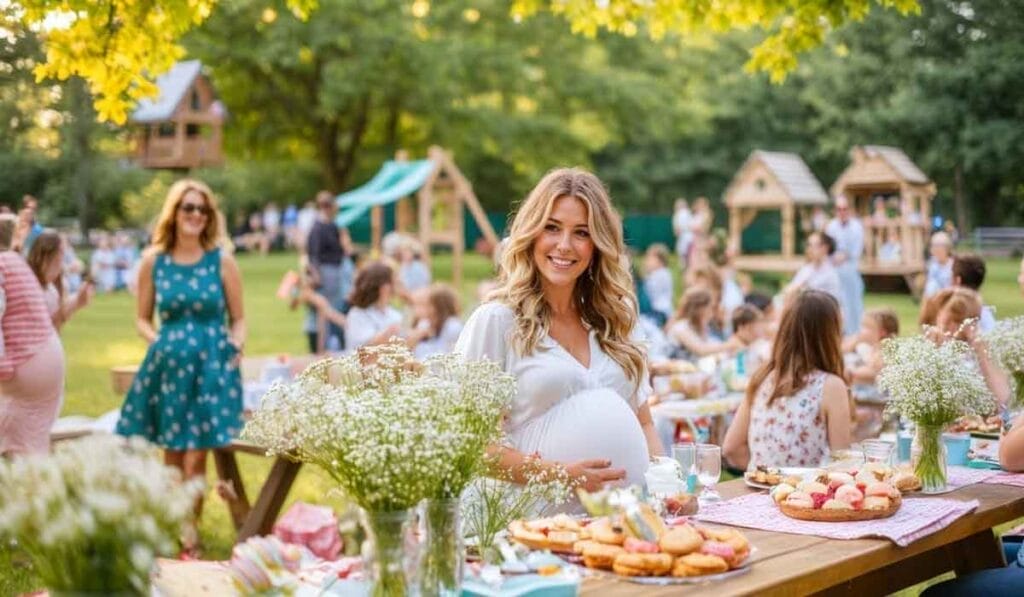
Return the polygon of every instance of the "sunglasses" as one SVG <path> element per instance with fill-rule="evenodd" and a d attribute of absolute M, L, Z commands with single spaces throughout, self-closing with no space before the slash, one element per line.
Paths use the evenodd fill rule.
<path fill-rule="evenodd" d="M 181 203 L 179 206 L 179 210 L 185 214 L 190 215 L 197 212 L 201 215 L 205 216 L 209 216 L 211 212 L 211 209 L 205 205 L 193 203 Z"/>

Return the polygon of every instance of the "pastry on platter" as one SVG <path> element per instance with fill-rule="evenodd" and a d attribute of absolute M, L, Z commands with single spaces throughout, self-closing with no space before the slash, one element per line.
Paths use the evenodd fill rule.
<path fill-rule="evenodd" d="M 901 491 L 889 480 L 879 480 L 874 469 L 865 469 L 854 474 L 835 472 L 829 473 L 823 478 L 803 482 L 794 487 L 787 485 L 779 485 L 771 492 L 771 497 L 786 516 L 802 520 L 839 522 L 876 519 L 892 516 L 901 506 Z"/>

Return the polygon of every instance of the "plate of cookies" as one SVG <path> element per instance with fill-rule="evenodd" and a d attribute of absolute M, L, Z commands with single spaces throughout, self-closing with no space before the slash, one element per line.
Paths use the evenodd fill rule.
<path fill-rule="evenodd" d="M 784 483 L 795 485 L 803 480 L 806 475 L 813 473 L 816 469 L 807 468 L 785 467 L 770 467 L 758 465 L 754 469 L 746 471 L 744 475 L 745 484 L 750 487 L 760 489 L 770 489 L 775 486 Z"/>
<path fill-rule="evenodd" d="M 742 574 L 749 570 L 749 558 L 753 549 L 746 537 L 738 530 L 726 528 L 721 529 L 697 526 L 680 519 L 680 523 L 669 527 L 648 504 L 637 504 L 610 515 L 578 523 L 577 538 L 569 552 L 565 550 L 570 525 L 548 526 L 554 519 L 546 519 L 538 526 L 535 521 L 519 521 L 510 528 L 511 538 L 523 543 L 516 531 L 533 529 L 542 534 L 545 527 L 556 536 L 551 542 L 552 550 L 571 562 L 582 566 L 592 573 L 614 575 L 634 583 L 663 585 L 712 581 Z M 536 536 L 529 535 L 524 545 L 541 549 Z"/>
<path fill-rule="evenodd" d="M 805 480 L 793 486 L 783 482 L 772 489 L 771 496 L 783 514 L 791 518 L 810 521 L 839 522 L 870 520 L 890 517 L 898 511 L 902 502 L 902 493 L 890 480 L 880 478 L 872 474 L 861 474 L 853 475 L 847 472 L 834 471 L 821 474 L 812 480 Z"/>

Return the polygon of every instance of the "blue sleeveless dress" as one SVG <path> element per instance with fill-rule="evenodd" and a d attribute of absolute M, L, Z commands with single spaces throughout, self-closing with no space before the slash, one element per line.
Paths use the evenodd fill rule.
<path fill-rule="evenodd" d="M 164 252 L 157 256 L 153 270 L 155 305 L 159 314 L 160 326 L 157 338 L 149 348 L 122 406 L 116 433 L 127 436 L 138 435 L 170 450 L 209 449 L 228 445 L 242 427 L 242 387 L 239 369 L 233 362 L 238 350 L 228 342 L 227 311 L 221 275 L 221 254 L 218 248 L 205 253 L 198 263 L 190 265 L 178 265 Z"/>

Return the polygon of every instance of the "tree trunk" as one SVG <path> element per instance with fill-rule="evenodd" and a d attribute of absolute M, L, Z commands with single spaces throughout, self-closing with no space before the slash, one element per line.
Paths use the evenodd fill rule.
<path fill-rule="evenodd" d="M 320 159 L 322 175 L 326 189 L 332 193 L 338 193 L 343 186 L 344 180 L 338 176 L 336 168 L 339 156 L 337 140 L 339 125 L 334 117 L 319 126 L 318 154 Z"/>
<path fill-rule="evenodd" d="M 954 168 L 954 187 L 953 191 L 955 212 L 960 238 L 966 238 L 968 234 L 968 217 L 966 201 L 964 194 L 963 167 L 961 163 L 957 162 Z"/>
<path fill-rule="evenodd" d="M 95 116 L 90 95 L 82 79 L 76 77 L 69 80 L 67 88 L 69 93 L 71 120 L 70 126 L 66 127 L 67 132 L 66 145 L 68 158 L 72 165 L 71 189 L 73 200 L 77 207 L 81 231 L 86 239 L 92 223 L 93 190 L 92 186 L 94 155 L 91 139 Z"/>
<path fill-rule="evenodd" d="M 360 101 L 349 132 L 349 141 L 339 160 L 335 162 L 334 176 L 343 186 L 351 174 L 366 131 L 368 127 L 370 110 L 370 94 L 365 94 Z"/>

